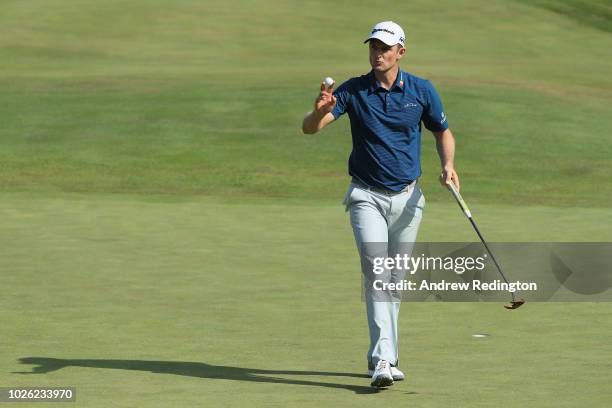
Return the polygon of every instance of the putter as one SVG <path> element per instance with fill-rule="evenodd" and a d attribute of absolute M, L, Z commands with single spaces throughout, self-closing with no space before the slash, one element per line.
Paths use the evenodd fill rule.
<path fill-rule="evenodd" d="M 451 192 L 463 212 L 469 220 L 476 232 L 495 265 L 498 271 L 505 283 L 509 284 L 507 279 L 500 266 L 494 256 L 477 226 L 468 207 L 453 182 L 450 182 L 447 186 Z M 511 303 L 504 305 L 505 308 L 510 310 L 517 309 L 525 303 L 525 299 L 516 299 L 514 292 L 510 292 L 511 296 Z"/>

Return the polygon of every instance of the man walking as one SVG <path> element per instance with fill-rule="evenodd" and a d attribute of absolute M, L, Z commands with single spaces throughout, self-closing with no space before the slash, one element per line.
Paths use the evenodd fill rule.
<path fill-rule="evenodd" d="M 421 174 L 420 161 L 421 123 L 434 134 L 442 169 L 439 181 L 444 185 L 453 182 L 458 188 L 459 180 L 454 168 L 455 141 L 449 127 L 439 96 L 430 82 L 399 69 L 399 62 L 406 53 L 404 32 L 398 24 L 387 20 L 375 25 L 365 42 L 369 44 L 369 60 L 372 70 L 367 74 L 349 79 L 334 92 L 332 85 L 321 84 L 320 93 L 315 102 L 315 109 L 303 118 L 303 133 L 314 134 L 347 112 L 350 120 L 353 146 L 349 161 L 349 171 L 352 181 L 344 200 L 350 219 L 357 247 L 360 254 L 366 287 L 366 308 L 370 338 L 370 345 L 367 355 L 369 373 L 372 377 L 372 386 L 385 387 L 405 378 L 399 369 L 398 340 L 398 318 L 401 296 L 387 291 L 384 300 L 377 296 L 367 284 L 374 279 L 371 264 L 373 257 L 411 253 L 422 217 L 425 201 L 418 184 L 418 178 Z M 400 281 L 403 277 L 402 271 L 385 271 L 384 276 L 390 281 Z"/>

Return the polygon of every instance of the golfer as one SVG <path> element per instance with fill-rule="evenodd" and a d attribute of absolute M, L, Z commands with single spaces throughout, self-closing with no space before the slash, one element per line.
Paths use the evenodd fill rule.
<path fill-rule="evenodd" d="M 398 318 L 401 296 L 388 292 L 389 297 L 379 297 L 368 284 L 375 279 L 371 266 L 373 257 L 382 255 L 391 257 L 398 253 L 410 254 L 415 241 L 426 201 L 418 183 L 421 172 L 420 161 L 421 123 L 434 134 L 441 163 L 440 182 L 444 185 L 453 182 L 459 188 L 459 179 L 454 167 L 455 143 L 439 96 L 430 82 L 401 70 L 398 63 L 406 55 L 404 30 L 397 24 L 388 20 L 375 25 L 367 39 L 371 71 L 364 75 L 352 78 L 342 84 L 335 92 L 323 82 L 313 110 L 304 117 L 302 128 L 305 134 L 314 134 L 345 113 L 349 115 L 353 145 L 348 165 L 352 181 L 346 194 L 344 203 L 349 214 L 356 244 L 361 258 L 366 292 L 366 310 L 371 344 L 367 353 L 368 369 L 372 386 L 384 388 L 405 377 L 399 369 L 398 340 Z M 383 274 L 390 282 L 403 278 L 402 271 L 389 270 Z"/>

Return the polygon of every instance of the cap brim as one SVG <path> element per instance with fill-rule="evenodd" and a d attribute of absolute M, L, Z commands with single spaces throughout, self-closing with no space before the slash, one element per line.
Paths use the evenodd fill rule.
<path fill-rule="evenodd" d="M 394 36 L 383 31 L 378 31 L 365 40 L 364 43 L 366 43 L 369 41 L 373 39 L 377 39 L 389 46 L 393 46 L 397 44 L 404 46 L 402 43 L 395 40 Z"/>

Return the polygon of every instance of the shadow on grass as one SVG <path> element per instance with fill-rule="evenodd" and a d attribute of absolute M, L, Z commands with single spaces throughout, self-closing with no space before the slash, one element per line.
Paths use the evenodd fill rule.
<path fill-rule="evenodd" d="M 367 378 L 367 376 L 353 373 L 308 371 L 272 370 L 212 365 L 198 362 L 125 360 L 85 359 L 61 359 L 41 357 L 26 357 L 18 359 L 20 363 L 38 365 L 29 372 L 15 372 L 15 374 L 44 374 L 67 367 L 83 367 L 142 371 L 213 379 L 217 379 L 295 385 L 314 386 L 330 388 L 345 389 L 360 394 L 372 394 L 381 391 L 368 386 L 362 386 L 330 382 L 291 379 L 278 377 L 283 375 L 310 376 L 349 377 Z"/>

